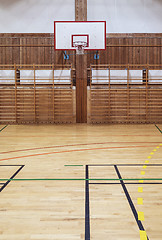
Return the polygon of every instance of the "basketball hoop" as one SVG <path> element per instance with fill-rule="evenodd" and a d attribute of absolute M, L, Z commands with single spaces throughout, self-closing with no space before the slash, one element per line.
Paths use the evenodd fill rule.
<path fill-rule="evenodd" d="M 84 50 L 86 46 L 87 48 L 87 42 L 81 41 L 76 41 L 72 43 L 74 44 L 73 45 L 76 49 L 76 53 L 77 55 L 81 55 L 84 54 Z"/>

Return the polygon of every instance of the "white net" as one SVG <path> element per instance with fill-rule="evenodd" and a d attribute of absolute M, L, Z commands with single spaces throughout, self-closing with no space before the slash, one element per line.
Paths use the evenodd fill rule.
<path fill-rule="evenodd" d="M 76 54 L 80 55 L 84 54 L 84 50 L 87 45 L 87 42 L 81 41 L 75 41 L 73 44 L 73 45 L 76 49 Z"/>

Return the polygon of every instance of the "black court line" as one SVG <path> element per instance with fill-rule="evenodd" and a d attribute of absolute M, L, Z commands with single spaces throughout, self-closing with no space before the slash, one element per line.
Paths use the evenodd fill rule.
<path fill-rule="evenodd" d="M 2 192 L 11 181 L 22 169 L 25 165 L 19 165 L 17 165 L 21 167 L 10 177 L 10 178 L 7 182 L 3 184 L 4 185 L 0 188 L 0 192 Z M 4 166 L 5 165 L 0 165 L 0 166 Z M 5 166 L 7 166 L 6 164 Z M 8 166 L 10 166 L 9 164 Z M 16 165 L 15 164 L 15 166 L 16 166 Z"/>
<path fill-rule="evenodd" d="M 105 166 L 113 166 L 114 168 L 115 165 L 118 166 L 129 166 L 127 167 L 136 166 L 149 166 L 147 167 L 152 166 L 162 166 L 162 164 L 149 164 L 144 163 L 144 164 L 92 164 L 87 166 L 91 167 L 94 166 L 92 167 L 98 166 L 96 167 L 102 166 L 100 167 Z"/>
<path fill-rule="evenodd" d="M 162 135 L 162 130 L 155 124 L 155 126 L 159 131 Z"/>
<path fill-rule="evenodd" d="M 136 221 L 139 228 L 139 230 L 144 231 L 145 231 L 145 230 L 141 221 L 139 220 L 138 219 L 138 215 L 136 209 L 130 196 L 123 180 L 120 180 L 120 182 L 126 196 L 129 204 L 134 216 Z M 117 166 L 118 165 L 114 165 L 114 167 L 118 177 L 119 177 L 119 179 L 123 178 L 122 177 Z M 148 235 L 147 238 L 149 240 Z"/>
<path fill-rule="evenodd" d="M 1 129 L 0 130 L 1 133 L 8 125 L 7 125 L 5 126 Z"/>
<path fill-rule="evenodd" d="M 136 185 L 146 185 L 144 184 L 149 185 L 149 184 L 152 185 L 157 185 L 155 184 L 160 185 L 161 184 L 162 186 L 162 182 L 156 182 L 158 183 L 154 182 L 152 182 L 148 183 L 150 182 L 146 183 L 147 182 L 143 183 L 135 183 L 131 182 L 133 183 L 125 182 L 125 185 L 131 185 L 129 184 Z M 121 183 L 90 183 L 88 184 L 95 185 L 95 184 L 98 185 L 121 185 Z"/>
<path fill-rule="evenodd" d="M 132 184 L 139 184 L 141 185 L 146 184 L 150 185 L 151 184 L 162 184 L 162 182 L 152 182 L 136 183 L 130 182 L 126 183 L 122 180 L 118 180 L 121 182 L 117 183 L 112 183 L 114 182 L 108 183 L 90 183 L 88 182 L 90 181 L 86 180 L 86 184 L 85 195 L 86 193 L 85 200 L 85 240 L 90 240 L 90 204 L 89 189 L 89 185 L 96 185 L 94 184 L 100 185 L 104 184 L 105 185 L 110 185 L 112 184 L 117 185 L 121 185 L 123 189 L 129 204 L 132 211 L 135 219 L 139 228 L 139 230 L 144 231 L 146 231 L 145 230 L 141 221 L 139 219 L 138 221 L 138 216 L 137 211 L 134 205 L 130 195 L 126 187 L 127 184 L 131 185 Z M 88 179 L 89 175 L 89 166 L 93 167 L 94 166 L 112 166 L 115 168 L 115 172 L 116 172 L 119 179 L 122 179 L 122 177 L 119 170 L 117 166 L 129 166 L 127 167 L 136 166 L 141 166 L 145 165 L 154 167 L 155 166 L 162 166 L 162 164 L 148 164 L 150 165 L 144 164 L 94 164 L 96 165 L 90 164 L 92 165 L 86 165 L 86 179 Z M 148 236 L 147 235 L 147 240 L 149 240 Z"/>
<path fill-rule="evenodd" d="M 17 167 L 22 166 L 26 166 L 24 165 L 8 165 L 4 164 L 6 165 L 2 164 L 1 163 L 0 167 L 3 166 L 8 166 L 6 167 L 13 166 L 19 166 Z"/>
<path fill-rule="evenodd" d="M 89 197 L 89 181 L 87 180 L 85 182 L 85 240 L 90 240 L 90 208 L 89 204 L 90 206 Z M 90 179 L 89 178 L 88 164 L 87 166 L 86 164 L 86 170 L 85 168 L 86 172 L 85 170 L 86 174 L 85 174 L 86 179 Z"/>

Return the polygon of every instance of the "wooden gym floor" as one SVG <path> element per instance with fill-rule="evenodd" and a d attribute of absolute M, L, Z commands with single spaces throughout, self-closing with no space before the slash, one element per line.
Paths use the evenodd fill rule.
<path fill-rule="evenodd" d="M 81 239 L 90 240 L 147 240 L 162 240 L 162 137 L 161 133 L 162 125 L 109 125 L 90 125 L 78 124 L 76 125 L 13 125 L 5 126 L 0 124 L 0 231 L 0 239 L 7 240 L 27 240 L 31 239 L 38 240 L 62 240 L 66 239 L 73 240 Z M 141 182 L 140 178 L 148 178 Z"/>

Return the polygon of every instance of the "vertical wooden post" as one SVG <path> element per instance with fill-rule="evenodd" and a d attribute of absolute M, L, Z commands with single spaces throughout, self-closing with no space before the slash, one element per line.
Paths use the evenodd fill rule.
<path fill-rule="evenodd" d="M 87 123 L 87 56 L 85 55 L 76 55 L 76 122 L 79 123 Z M 78 21 L 87 21 L 87 0 L 75 0 L 75 20 Z"/>
<path fill-rule="evenodd" d="M 54 64 L 52 65 L 53 77 L 53 89 L 52 94 L 53 108 L 53 124 L 55 120 L 54 114 L 55 116 L 54 111 L 55 113 L 54 102 Z"/>
<path fill-rule="evenodd" d="M 129 65 L 128 63 L 127 72 L 127 124 L 130 120 L 129 116 L 130 114 L 129 115 L 130 104 L 130 91 L 129 87 L 130 89 L 129 82 Z"/>
<path fill-rule="evenodd" d="M 15 121 L 17 124 L 17 77 L 16 64 L 14 64 L 15 76 Z"/>
<path fill-rule="evenodd" d="M 108 106 L 109 110 L 108 108 L 109 116 L 108 122 L 110 123 L 111 115 L 111 97 L 110 99 L 111 90 L 110 79 L 111 81 L 110 77 L 110 73 L 111 75 L 110 70 L 110 63 L 109 66 L 108 72 L 109 76 L 108 87 L 109 101 L 108 99 L 109 103 Z"/>
<path fill-rule="evenodd" d="M 76 122 L 79 123 L 86 123 L 87 121 L 87 56 L 85 55 L 76 55 Z"/>
<path fill-rule="evenodd" d="M 144 123 L 148 123 L 148 74 L 149 68 L 149 64 L 147 64 L 146 73 L 146 117 L 145 121 L 147 121 Z"/>
<path fill-rule="evenodd" d="M 87 0 L 75 0 L 75 21 L 87 21 Z"/>
<path fill-rule="evenodd" d="M 33 63 L 34 75 L 34 121 L 36 124 L 36 88 L 35 75 L 35 66 Z"/>

